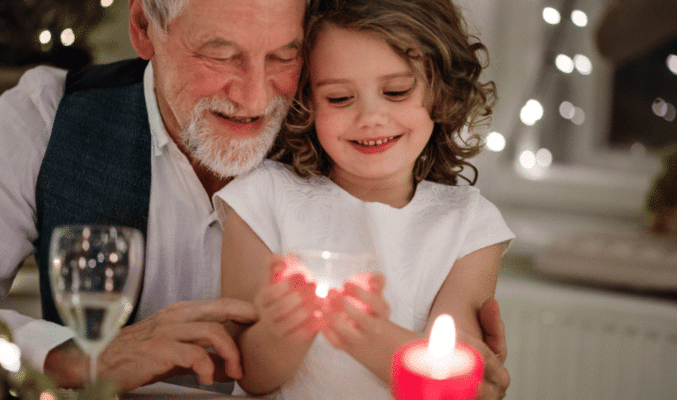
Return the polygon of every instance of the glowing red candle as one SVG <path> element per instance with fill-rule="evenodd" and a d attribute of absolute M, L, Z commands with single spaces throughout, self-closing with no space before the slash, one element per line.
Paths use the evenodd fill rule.
<path fill-rule="evenodd" d="M 483 362 L 479 353 L 472 347 L 464 343 L 456 341 L 455 325 L 451 316 L 444 314 L 437 317 L 433 325 L 429 339 L 423 339 L 411 342 L 401 347 L 396 353 L 393 359 L 393 395 L 398 400 L 435 400 L 439 399 L 450 400 L 472 400 L 477 391 L 483 374 Z"/>

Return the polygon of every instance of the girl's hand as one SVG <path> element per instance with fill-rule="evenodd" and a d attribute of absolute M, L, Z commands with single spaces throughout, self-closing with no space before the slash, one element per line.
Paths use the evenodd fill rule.
<path fill-rule="evenodd" d="M 275 258 L 271 264 L 271 281 L 258 292 L 253 303 L 258 307 L 260 315 L 260 323 L 272 338 L 279 341 L 288 340 L 303 342 L 313 337 L 320 331 L 321 323 L 320 303 L 315 294 L 316 286 L 314 282 L 308 281 L 304 275 L 296 272 L 288 274 L 288 263 L 282 258 Z"/>
<path fill-rule="evenodd" d="M 365 279 L 346 282 L 341 291 L 330 290 L 324 309 L 324 326 L 322 331 L 326 338 L 335 348 L 343 350 L 355 357 L 357 353 L 372 350 L 379 337 L 390 323 L 390 307 L 382 296 L 382 292 L 385 285 L 385 277 L 379 273 L 366 275 Z"/>

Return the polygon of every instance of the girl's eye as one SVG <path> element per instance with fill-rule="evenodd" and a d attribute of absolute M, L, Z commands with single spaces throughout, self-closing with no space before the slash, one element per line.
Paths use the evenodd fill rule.
<path fill-rule="evenodd" d="M 346 103 L 352 99 L 352 96 L 342 96 L 338 97 L 327 97 L 327 101 L 331 104 L 342 104 Z"/>
<path fill-rule="evenodd" d="M 412 87 L 405 90 L 390 90 L 384 91 L 384 95 L 390 98 L 398 100 L 398 99 L 402 99 L 406 97 L 413 91 L 414 87 Z"/>

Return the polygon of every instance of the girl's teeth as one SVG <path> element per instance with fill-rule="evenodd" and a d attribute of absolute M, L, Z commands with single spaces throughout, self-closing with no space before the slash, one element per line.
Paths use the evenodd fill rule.
<path fill-rule="evenodd" d="M 395 137 L 388 137 L 390 138 L 376 140 L 376 141 L 370 140 L 372 141 L 366 141 L 358 140 L 357 143 L 364 146 L 370 146 L 381 145 L 386 143 L 393 139 Z"/>

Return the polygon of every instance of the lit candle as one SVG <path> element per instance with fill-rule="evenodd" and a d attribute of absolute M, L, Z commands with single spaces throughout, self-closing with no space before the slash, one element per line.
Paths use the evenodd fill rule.
<path fill-rule="evenodd" d="M 393 395 L 398 400 L 406 400 L 421 399 L 468 400 L 473 399 L 479 387 L 483 372 L 483 362 L 479 352 L 472 347 L 464 343 L 456 341 L 456 333 L 454 323 L 451 316 L 444 314 L 437 317 L 433 325 L 429 339 L 423 339 L 411 342 L 401 347 L 396 353 L 393 359 Z"/>

